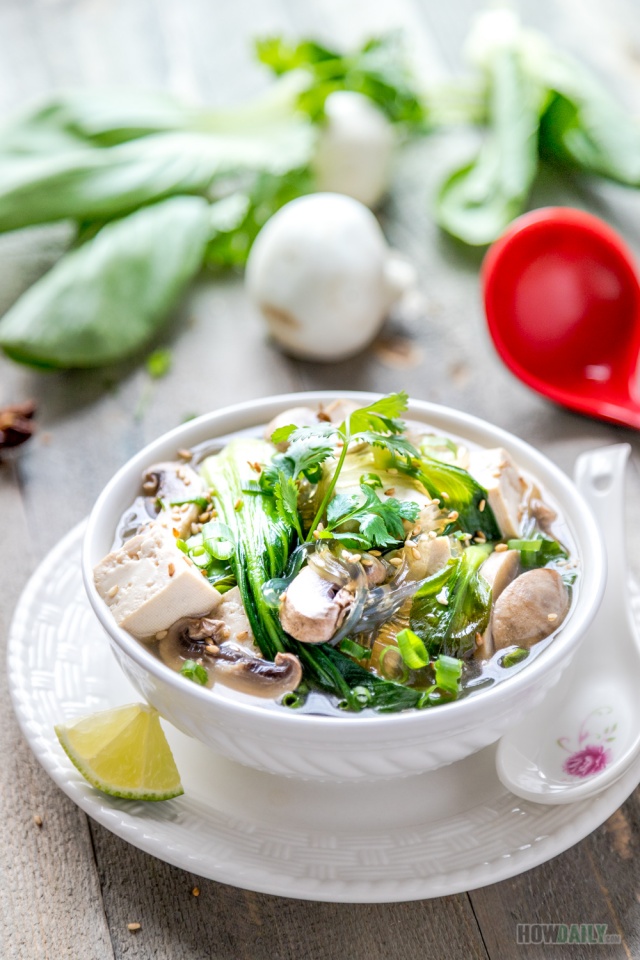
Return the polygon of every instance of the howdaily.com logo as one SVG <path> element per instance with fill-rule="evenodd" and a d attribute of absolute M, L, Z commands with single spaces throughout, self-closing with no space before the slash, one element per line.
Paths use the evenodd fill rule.
<path fill-rule="evenodd" d="M 555 924 L 535 923 L 530 924 L 522 923 L 516 926 L 516 942 L 521 945 L 549 945 L 573 943 L 591 945 L 618 944 L 622 941 L 620 935 L 608 933 L 608 924 L 581 923 L 559 923 Z"/>

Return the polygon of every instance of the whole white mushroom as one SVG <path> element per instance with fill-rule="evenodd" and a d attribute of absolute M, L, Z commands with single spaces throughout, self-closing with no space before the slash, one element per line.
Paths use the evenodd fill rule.
<path fill-rule="evenodd" d="M 413 268 L 389 248 L 376 218 L 365 205 L 347 196 L 329 193 L 318 193 L 295 199 L 284 206 L 265 224 L 255 241 L 247 263 L 246 280 L 249 295 L 266 319 L 271 336 L 288 352 L 300 358 L 324 361 L 342 360 L 362 350 L 377 333 L 391 306 L 415 280 Z"/>
<path fill-rule="evenodd" d="M 392 125 L 380 109 L 365 95 L 349 91 L 336 91 L 328 96 L 325 102 L 325 121 L 321 128 L 317 144 L 313 166 L 318 190 L 346 194 L 371 207 L 378 206 L 388 188 L 395 135 Z"/>

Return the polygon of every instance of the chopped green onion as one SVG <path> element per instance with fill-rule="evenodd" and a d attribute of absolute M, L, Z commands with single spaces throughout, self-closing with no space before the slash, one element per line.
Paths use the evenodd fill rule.
<path fill-rule="evenodd" d="M 180 672 L 185 677 L 203 686 L 207 684 L 209 678 L 207 670 L 200 664 L 193 660 L 186 660 L 183 664 Z"/>
<path fill-rule="evenodd" d="M 213 558 L 220 560 L 228 560 L 234 553 L 235 548 L 233 540 L 233 534 L 230 528 L 225 524 L 219 521 L 209 521 L 203 527 L 202 532 L 203 542 L 206 549 Z"/>
<path fill-rule="evenodd" d="M 359 660 L 364 658 L 367 652 L 366 648 L 348 638 L 344 638 L 338 646 L 339 651 L 347 655 L 358 660 Z"/>
<path fill-rule="evenodd" d="M 417 670 L 427 666 L 430 658 L 425 645 L 421 638 L 411 629 L 406 628 L 399 632 L 396 637 L 397 644 L 405 664 L 411 669 Z"/>
<path fill-rule="evenodd" d="M 378 661 L 381 674 L 387 679 L 401 683 L 405 683 L 409 676 L 409 670 L 406 665 L 398 648 L 394 645 L 390 645 L 386 646 L 380 655 Z M 388 658 L 391 658 L 390 664 L 385 665 Z"/>
<path fill-rule="evenodd" d="M 508 549 L 529 552 L 536 552 L 541 548 L 543 540 L 539 539 L 533 539 L 529 540 L 525 539 L 512 539 L 507 542 Z"/>
<path fill-rule="evenodd" d="M 158 497 L 157 497 L 155 502 L 156 508 L 159 512 L 166 509 L 166 505 L 162 498 Z"/>
<path fill-rule="evenodd" d="M 156 379 L 164 377 L 170 370 L 172 363 L 172 357 L 170 349 L 157 349 L 148 356 L 146 362 L 146 368 L 148 373 L 152 378 Z"/>
<path fill-rule="evenodd" d="M 189 549 L 185 541 L 177 537 L 176 541 L 176 547 L 184 553 L 187 554 L 189 553 Z"/>
<path fill-rule="evenodd" d="M 353 688 L 352 692 L 355 698 L 358 702 L 364 706 L 371 700 L 372 694 L 370 690 L 363 686 L 357 686 Z"/>
<path fill-rule="evenodd" d="M 288 692 L 282 697 L 281 704 L 291 709 L 296 709 L 304 704 L 304 698 L 299 696 L 296 692 Z"/>
<path fill-rule="evenodd" d="M 198 506 L 200 511 L 203 512 L 209 505 L 209 500 L 205 497 L 195 497 L 177 501 L 172 501 L 169 506 L 181 506 L 190 504 L 194 504 Z"/>
<path fill-rule="evenodd" d="M 360 478 L 360 484 L 365 484 L 373 488 L 382 488 L 383 484 L 381 479 L 378 474 L 372 473 L 364 473 Z"/>
<path fill-rule="evenodd" d="M 463 664 L 460 659 L 440 654 L 434 665 L 435 673 L 435 684 L 438 689 L 455 697 L 457 697 L 460 691 L 460 682 Z"/>
<path fill-rule="evenodd" d="M 499 661 L 500 666 L 504 668 L 509 668 L 525 660 L 529 656 L 530 651 L 524 648 L 520 648 L 518 647 L 504 655 Z"/>

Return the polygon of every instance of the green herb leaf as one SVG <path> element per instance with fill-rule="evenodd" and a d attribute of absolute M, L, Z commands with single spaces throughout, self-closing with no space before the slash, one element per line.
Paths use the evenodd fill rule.
<path fill-rule="evenodd" d="M 465 531 L 482 533 L 489 540 L 501 540 L 501 532 L 489 503 L 486 490 L 464 469 L 437 459 L 424 456 L 410 464 L 406 464 L 400 459 L 397 463 L 398 469 L 414 477 L 421 482 L 432 498 L 440 500 L 443 507 L 458 513 L 458 520 L 452 522 L 451 527 L 458 525 Z"/>
<path fill-rule="evenodd" d="M 277 511 L 281 518 L 287 523 L 294 528 L 300 540 L 304 539 L 298 511 L 298 487 L 295 481 L 291 477 L 287 477 L 282 471 L 278 471 L 278 479 L 273 489 Z"/>
<path fill-rule="evenodd" d="M 355 410 L 349 417 L 349 431 L 352 436 L 367 431 L 385 434 L 402 434 L 405 429 L 405 424 L 398 416 L 408 408 L 408 395 L 404 391 L 383 397 L 369 405 Z M 346 433 L 346 422 L 339 427 L 342 433 Z"/>
<path fill-rule="evenodd" d="M 208 671 L 200 664 L 193 660 L 185 660 L 181 668 L 180 673 L 188 679 L 194 682 L 204 686 L 207 684 L 209 678 L 208 675 Z"/>
<path fill-rule="evenodd" d="M 197 197 L 180 197 L 151 206 L 104 227 L 95 238 L 63 258 L 22 296 L 0 321 L 0 345 L 10 357 L 22 362 L 51 367 L 93 367 L 117 361 L 139 349 L 156 333 L 170 308 L 200 267 L 207 238 L 207 202 Z"/>
<path fill-rule="evenodd" d="M 405 535 L 403 520 L 414 522 L 420 513 L 420 506 L 412 501 L 400 501 L 392 497 L 382 501 L 373 488 L 363 482 L 360 486 L 363 497 L 338 494 L 330 501 L 327 508 L 327 524 L 323 532 L 325 536 L 331 534 L 345 523 L 358 523 L 361 540 L 365 540 L 368 547 L 389 547 L 404 539 Z"/>
<path fill-rule="evenodd" d="M 170 371 L 172 363 L 172 352 L 168 349 L 158 349 L 148 356 L 146 363 L 146 367 L 147 371 L 152 378 L 157 379 L 164 377 Z"/>

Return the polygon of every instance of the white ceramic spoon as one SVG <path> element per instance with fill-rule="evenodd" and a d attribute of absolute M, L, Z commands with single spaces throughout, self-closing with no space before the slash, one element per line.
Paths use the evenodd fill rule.
<path fill-rule="evenodd" d="M 576 463 L 575 480 L 578 488 L 590 505 L 603 534 L 607 552 L 608 578 L 602 604 L 573 661 L 541 705 L 531 712 L 500 741 L 496 757 L 497 773 L 503 784 L 514 793 L 526 799 L 548 804 L 570 803 L 596 794 L 620 777 L 640 752 L 640 652 L 630 613 L 627 579 L 624 521 L 624 473 L 631 446 L 621 444 L 599 449 L 581 456 Z"/>

